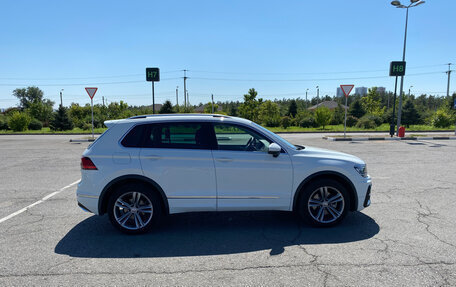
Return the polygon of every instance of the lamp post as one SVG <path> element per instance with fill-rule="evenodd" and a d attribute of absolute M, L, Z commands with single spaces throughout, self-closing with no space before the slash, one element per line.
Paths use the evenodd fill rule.
<path fill-rule="evenodd" d="M 307 87 L 306 92 L 306 110 L 308 107 L 307 99 L 308 91 L 309 89 Z"/>
<path fill-rule="evenodd" d="M 60 98 L 61 102 L 60 106 L 63 106 L 62 95 L 62 91 L 63 93 L 64 89 L 61 89 L 60 94 Z"/>
<path fill-rule="evenodd" d="M 409 87 L 408 96 L 410 100 L 411 92 L 411 88 L 413 88 L 413 85 Z"/>
<path fill-rule="evenodd" d="M 425 1 L 421 0 L 410 0 L 410 4 L 407 6 L 403 5 L 400 1 L 392 1 L 391 4 L 397 8 L 405 8 L 406 10 L 406 17 L 405 30 L 404 39 L 403 52 L 403 56 L 402 61 L 405 61 L 406 43 L 407 36 L 408 16 L 408 12 L 409 8 L 415 7 L 417 6 L 425 3 Z M 402 97 L 403 97 L 403 88 L 404 76 L 401 76 L 400 90 L 399 103 L 398 109 L 397 130 L 397 134 L 401 123 Z"/>

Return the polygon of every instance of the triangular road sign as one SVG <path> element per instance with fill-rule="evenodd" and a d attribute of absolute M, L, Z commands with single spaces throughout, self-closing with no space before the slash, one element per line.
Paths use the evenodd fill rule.
<path fill-rule="evenodd" d="M 355 85 L 340 85 L 341 88 L 346 98 L 347 97 L 348 97 L 350 93 L 354 86 Z"/>
<path fill-rule="evenodd" d="M 94 87 L 86 87 L 85 89 L 91 99 L 93 99 L 94 96 L 97 91 L 98 88 Z"/>

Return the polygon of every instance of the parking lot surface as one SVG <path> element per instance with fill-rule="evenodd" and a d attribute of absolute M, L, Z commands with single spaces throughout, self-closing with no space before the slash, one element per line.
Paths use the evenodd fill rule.
<path fill-rule="evenodd" d="M 0 286 L 40 286 L 83 285 L 122 286 L 126 285 L 181 286 L 285 286 L 456 286 L 456 141 L 419 141 L 332 142 L 321 139 L 322 134 L 281 134 L 295 144 L 315 146 L 354 154 L 367 162 L 369 174 L 373 177 L 372 205 L 361 212 L 352 213 L 337 227 L 324 229 L 308 227 L 291 213 L 281 212 L 200 213 L 172 215 L 168 217 L 160 228 L 146 235 L 132 236 L 121 234 L 112 227 L 106 216 L 98 217 L 82 211 L 77 207 L 75 197 L 76 183 L 80 178 L 79 158 L 89 143 L 70 143 L 69 139 L 79 136 L 0 136 Z M 37 202 L 25 211 L 12 216 L 16 212 Z"/>

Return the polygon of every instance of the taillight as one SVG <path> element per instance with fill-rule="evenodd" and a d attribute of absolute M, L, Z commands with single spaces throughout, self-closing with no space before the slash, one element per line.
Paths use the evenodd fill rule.
<path fill-rule="evenodd" d="M 97 168 L 90 158 L 86 157 L 82 157 L 81 160 L 81 169 L 86 170 L 97 170 Z"/>

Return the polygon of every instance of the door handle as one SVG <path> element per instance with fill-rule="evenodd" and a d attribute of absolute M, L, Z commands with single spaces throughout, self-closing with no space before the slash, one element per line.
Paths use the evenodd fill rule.
<path fill-rule="evenodd" d="M 221 158 L 216 158 L 217 161 L 224 162 L 230 162 L 234 160 L 231 158 L 223 157 Z"/>

